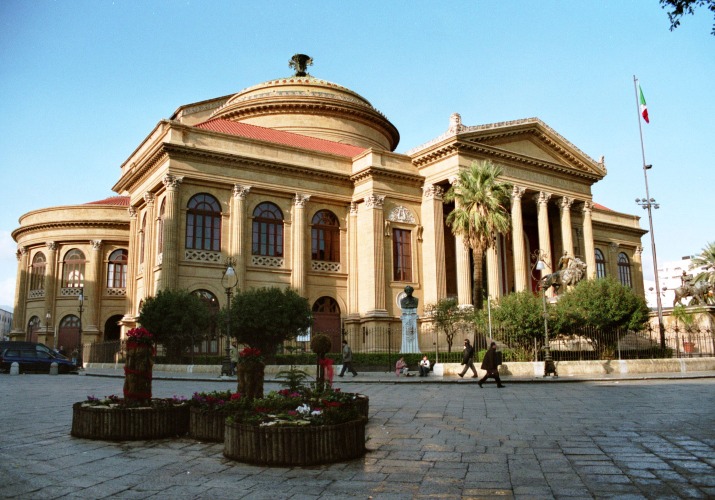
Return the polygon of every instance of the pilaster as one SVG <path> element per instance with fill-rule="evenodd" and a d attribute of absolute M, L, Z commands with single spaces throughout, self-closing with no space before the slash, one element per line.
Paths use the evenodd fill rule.
<path fill-rule="evenodd" d="M 590 201 L 585 201 L 582 208 L 583 214 L 583 229 L 584 243 L 585 259 L 587 267 L 586 275 L 588 279 L 594 279 L 596 276 L 595 246 L 593 237 L 592 216 L 593 203 Z"/>
<path fill-rule="evenodd" d="M 422 250 L 423 258 L 423 296 L 425 305 L 435 303 L 446 296 L 446 272 L 443 219 L 443 191 L 441 187 L 433 185 L 425 185 L 423 189 L 422 212 L 422 220 L 424 225 Z"/>
<path fill-rule="evenodd" d="M 527 270 L 524 241 L 523 218 L 521 201 L 526 189 L 518 186 L 514 186 L 511 195 L 512 204 L 511 208 L 512 226 L 512 236 L 514 260 L 514 269 L 515 291 L 519 292 L 527 289 Z"/>
<path fill-rule="evenodd" d="M 310 195 L 296 193 L 293 205 L 293 243 L 292 262 L 291 285 L 301 296 L 305 296 L 306 292 L 305 287 L 306 274 L 305 265 L 307 259 L 306 252 L 306 224 L 305 205 L 310 200 Z"/>
<path fill-rule="evenodd" d="M 248 253 L 245 232 L 247 218 L 246 211 L 246 199 L 252 187 L 234 184 L 233 189 L 230 224 L 231 233 L 229 254 L 235 259 L 235 269 L 237 277 L 237 290 L 245 290 L 247 258 Z"/>
<path fill-rule="evenodd" d="M 166 194 L 163 218 L 163 234 L 161 285 L 161 289 L 173 290 L 178 288 L 178 278 L 179 246 L 178 242 L 179 224 L 179 201 L 180 197 L 178 191 L 183 178 L 167 174 L 163 179 Z"/>

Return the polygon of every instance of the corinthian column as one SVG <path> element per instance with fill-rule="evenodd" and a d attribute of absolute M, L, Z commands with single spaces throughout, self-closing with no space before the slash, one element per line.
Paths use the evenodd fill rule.
<path fill-rule="evenodd" d="M 26 340 L 25 321 L 27 294 L 28 261 L 29 257 L 26 246 L 18 247 L 16 255 L 18 263 L 16 278 L 16 283 L 13 314 L 13 326 L 11 334 L 12 340 Z"/>
<path fill-rule="evenodd" d="M 231 234 L 229 254 L 235 259 L 235 268 L 237 279 L 237 286 L 238 290 L 245 290 L 247 258 L 248 253 L 247 248 L 245 232 L 247 218 L 246 213 L 246 199 L 251 189 L 251 186 L 243 186 L 238 184 L 234 184 L 230 220 Z"/>
<path fill-rule="evenodd" d="M 92 341 L 97 341 L 98 330 L 97 323 L 98 314 L 100 309 L 103 284 L 100 280 L 102 275 L 102 267 L 103 263 L 102 254 L 102 240 L 91 240 L 91 255 L 89 265 L 86 266 L 86 279 L 84 280 L 85 310 L 85 316 L 87 319 L 87 324 L 82 326 L 83 343 L 88 343 Z"/>
<path fill-rule="evenodd" d="M 47 259 L 45 271 L 44 290 L 45 294 L 44 301 L 44 307 L 46 312 L 51 312 L 54 316 L 54 299 L 56 294 L 57 274 L 57 244 L 53 241 L 46 242 L 47 254 Z"/>
<path fill-rule="evenodd" d="M 148 192 L 144 196 L 146 204 L 146 219 L 148 222 L 145 229 L 146 233 L 144 236 L 145 245 L 144 246 L 145 255 L 144 268 L 145 296 L 153 296 L 155 293 L 155 284 L 154 267 L 156 260 L 155 249 L 156 247 L 151 243 L 155 241 L 155 225 L 151 222 L 155 220 L 155 194 Z"/>
<path fill-rule="evenodd" d="M 574 200 L 568 197 L 562 197 L 559 207 L 561 214 L 561 222 L 562 244 L 565 253 L 567 252 L 569 256 L 574 257 L 574 253 L 572 233 L 572 227 L 570 209 Z"/>
<path fill-rule="evenodd" d="M 550 235 L 548 213 L 548 202 L 551 197 L 551 193 L 540 192 L 537 201 L 538 223 L 538 233 L 539 247 L 545 267 L 541 272 L 541 278 L 553 272 L 552 261 L 552 255 L 550 247 Z"/>
<path fill-rule="evenodd" d="M 511 194 L 512 205 L 511 209 L 513 250 L 514 258 L 514 269 L 515 291 L 517 292 L 527 290 L 527 273 L 524 240 L 523 224 L 521 200 L 526 189 L 522 187 L 514 186 Z"/>
<path fill-rule="evenodd" d="M 360 308 L 367 316 L 387 316 L 385 301 L 385 284 L 384 217 L 383 208 L 385 196 L 372 194 L 365 198 L 365 210 L 364 217 L 362 217 L 360 230 L 361 242 L 359 246 L 360 256 L 358 264 L 360 270 L 359 295 Z"/>
<path fill-rule="evenodd" d="M 128 251 L 127 279 L 126 290 L 126 312 L 122 320 L 125 323 L 130 324 L 134 321 L 135 313 L 135 306 L 136 300 L 135 296 L 136 290 L 135 282 L 138 259 L 137 250 L 137 240 L 138 236 L 137 229 L 137 212 L 136 208 L 129 206 L 128 213 L 130 220 Z"/>
<path fill-rule="evenodd" d="M 166 192 L 165 204 L 163 218 L 163 236 L 161 284 L 161 288 L 167 290 L 173 290 L 178 288 L 178 278 L 179 246 L 178 242 L 179 224 L 179 200 L 178 191 L 183 178 L 167 174 L 163 179 Z"/>
<path fill-rule="evenodd" d="M 501 289 L 500 285 L 501 281 L 501 276 L 498 251 L 497 247 L 498 243 L 496 239 L 499 236 L 497 236 L 491 246 L 486 249 L 487 275 L 487 279 L 488 299 L 497 299 L 501 297 Z"/>
<path fill-rule="evenodd" d="M 593 203 L 590 201 L 585 201 L 583 207 L 583 228 L 585 252 L 585 256 L 587 268 L 587 276 L 590 280 L 596 277 L 595 246 L 593 237 L 592 214 Z"/>
<path fill-rule="evenodd" d="M 443 217 L 443 190 L 439 186 L 431 185 L 423 186 L 422 217 L 424 226 L 423 237 L 423 284 L 424 304 L 430 304 L 435 303 L 446 296 L 446 272 Z"/>
<path fill-rule="evenodd" d="M 311 195 L 299 194 L 297 193 L 294 199 L 293 216 L 293 243 L 292 262 L 291 285 L 301 296 L 305 296 L 305 282 L 306 276 L 305 263 L 307 259 L 305 248 L 306 236 L 306 223 L 305 206 Z"/>

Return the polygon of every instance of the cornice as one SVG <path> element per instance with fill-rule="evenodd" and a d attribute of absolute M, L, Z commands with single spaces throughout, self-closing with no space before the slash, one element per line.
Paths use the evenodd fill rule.
<path fill-rule="evenodd" d="M 157 164 L 164 162 L 169 157 L 165 147 L 167 143 L 161 143 L 155 151 L 149 155 L 147 159 L 138 165 L 132 166 L 128 172 L 123 175 L 121 179 L 117 182 L 113 188 L 117 192 L 132 191 L 134 187 L 144 181 Z"/>
<path fill-rule="evenodd" d="M 605 229 L 614 232 L 618 232 L 635 234 L 641 237 L 649 232 L 639 227 L 631 227 L 614 223 L 596 220 L 592 220 L 592 227 L 594 228 Z"/>
<path fill-rule="evenodd" d="M 44 231 L 63 229 L 83 229 L 87 228 L 96 229 L 116 229 L 129 231 L 130 225 L 130 221 L 90 221 L 77 221 L 45 222 L 23 226 L 14 230 L 11 235 L 14 240 L 18 242 L 18 238 Z"/>
<path fill-rule="evenodd" d="M 350 176 L 350 180 L 355 184 L 360 183 L 370 178 L 383 179 L 388 179 L 401 182 L 407 184 L 411 184 L 420 189 L 424 183 L 424 179 L 422 176 L 400 172 L 379 167 L 370 166 Z"/>

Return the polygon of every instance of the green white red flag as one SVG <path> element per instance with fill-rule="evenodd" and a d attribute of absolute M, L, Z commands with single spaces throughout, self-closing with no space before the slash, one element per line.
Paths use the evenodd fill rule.
<path fill-rule="evenodd" d="M 649 123 L 649 119 L 647 105 L 641 88 L 639 84 L 638 86 L 639 92 L 639 97 L 640 111 L 643 118 L 646 123 Z"/>

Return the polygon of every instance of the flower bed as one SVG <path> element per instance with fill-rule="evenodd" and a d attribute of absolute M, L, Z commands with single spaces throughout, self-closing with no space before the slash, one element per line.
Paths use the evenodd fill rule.
<path fill-rule="evenodd" d="M 365 454 L 365 427 L 368 419 L 361 417 L 355 420 L 333 425 L 303 426 L 260 426 L 227 421 L 225 430 L 224 449 L 223 455 L 228 458 L 242 462 L 266 465 L 276 465 L 299 466 L 322 464 L 348 460 L 360 457 Z"/>
<path fill-rule="evenodd" d="M 186 435 L 189 425 L 189 406 L 186 402 L 173 399 L 154 399 L 150 400 L 149 406 L 133 406 L 127 405 L 119 398 L 113 398 L 111 403 L 105 404 L 96 400 L 74 403 L 73 408 L 73 415 L 71 435 L 75 437 L 91 439 L 116 441 L 156 439 Z"/>
<path fill-rule="evenodd" d="M 239 394 L 228 391 L 215 391 L 208 393 L 195 393 L 189 401 L 190 407 L 189 436 L 194 439 L 206 441 L 223 442 L 224 438 L 225 421 L 227 417 L 246 407 L 249 402 Z"/>

